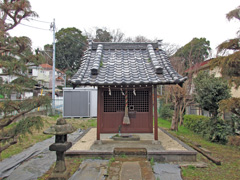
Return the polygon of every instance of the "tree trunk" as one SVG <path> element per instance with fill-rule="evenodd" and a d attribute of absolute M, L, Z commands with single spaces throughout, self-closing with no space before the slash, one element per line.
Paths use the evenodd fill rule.
<path fill-rule="evenodd" d="M 180 111 L 181 112 L 179 116 L 180 116 L 180 120 L 179 125 L 182 126 L 183 124 L 183 115 L 181 114 L 184 114 Z"/>
<path fill-rule="evenodd" d="M 172 118 L 171 129 L 171 130 L 178 131 L 178 123 L 179 109 L 178 104 L 179 103 L 175 102 L 174 109 L 174 114 Z"/>
<path fill-rule="evenodd" d="M 184 106 L 182 105 L 180 105 L 179 114 L 180 119 L 179 124 L 180 126 L 183 125 L 183 118 Z"/>

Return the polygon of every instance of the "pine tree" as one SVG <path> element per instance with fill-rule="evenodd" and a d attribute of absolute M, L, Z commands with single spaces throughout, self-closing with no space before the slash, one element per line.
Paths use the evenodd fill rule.
<path fill-rule="evenodd" d="M 32 91 L 36 82 L 34 79 L 28 76 L 28 71 L 29 67 L 38 65 L 38 64 L 42 63 L 43 58 L 37 54 L 33 54 L 31 47 L 31 40 L 27 37 L 11 37 L 8 32 L 19 24 L 24 19 L 26 20 L 33 17 L 37 17 L 37 14 L 31 10 L 31 6 L 28 0 L 5 0 L 0 2 L 0 9 L 1 13 L 0 24 L 0 67 L 3 71 L 0 78 L 0 94 L 2 98 L 0 101 L 0 153 L 17 142 L 20 135 L 31 131 L 32 127 L 40 128 L 42 121 L 40 117 L 31 117 L 25 118 L 19 121 L 20 118 L 32 110 L 44 104 L 49 103 L 48 97 L 43 96 L 25 99 L 18 101 L 11 100 L 11 94 L 16 94 L 21 95 L 28 91 Z M 11 76 L 14 80 L 10 82 L 5 82 L 2 76 Z"/>
<path fill-rule="evenodd" d="M 240 31 L 237 32 L 237 37 L 233 39 L 226 40 L 226 41 L 222 43 L 217 47 L 219 56 L 211 62 L 212 67 L 218 66 L 221 70 L 221 75 L 222 73 L 223 77 L 227 77 L 229 81 L 229 83 L 237 89 L 239 88 L 240 84 L 240 35 Z M 240 98 L 232 97 L 230 99 L 224 100 L 220 102 L 220 108 L 223 110 L 228 110 L 235 114 L 235 115 L 240 116 Z M 234 19 L 239 20 L 240 20 L 240 6 L 235 9 L 229 12 L 226 16 L 226 17 L 229 21 Z"/>

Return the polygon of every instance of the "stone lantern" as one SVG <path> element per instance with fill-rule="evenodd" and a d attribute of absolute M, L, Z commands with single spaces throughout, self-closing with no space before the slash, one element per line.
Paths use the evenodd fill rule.
<path fill-rule="evenodd" d="M 50 151 L 56 151 L 56 157 L 57 155 L 56 164 L 54 170 L 52 174 L 49 179 L 52 180 L 62 180 L 67 179 L 68 175 L 66 172 L 65 159 L 65 154 L 64 156 L 65 151 L 69 149 L 72 145 L 72 143 L 71 142 L 67 142 L 67 134 L 69 134 L 75 131 L 74 127 L 70 124 L 67 124 L 66 120 L 62 118 L 59 118 L 57 121 L 56 125 L 51 126 L 51 127 L 44 131 L 44 134 L 51 134 L 55 135 L 55 143 L 51 144 L 49 148 Z"/>

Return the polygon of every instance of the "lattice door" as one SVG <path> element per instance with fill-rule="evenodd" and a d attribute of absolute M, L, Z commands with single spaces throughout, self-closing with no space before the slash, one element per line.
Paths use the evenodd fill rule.
<path fill-rule="evenodd" d="M 123 133 L 152 133 L 153 129 L 152 112 L 152 105 L 151 88 L 141 89 L 137 89 L 135 94 L 132 89 L 128 89 L 128 113 L 130 120 L 130 124 L 126 125 L 123 124 L 123 119 L 125 115 L 125 95 L 118 89 L 111 89 L 111 95 L 109 95 L 109 91 L 106 87 L 106 89 L 101 89 L 101 93 L 103 93 L 103 96 L 101 96 L 101 108 L 103 111 L 101 116 L 100 125 L 100 133 L 118 133 L 119 126 L 122 126 L 121 131 Z M 125 93 L 125 89 L 123 89 L 123 93 Z"/>
<path fill-rule="evenodd" d="M 136 95 L 134 95 L 133 91 L 129 90 L 128 93 L 128 107 L 130 111 L 132 110 L 138 112 L 149 112 L 149 91 L 147 90 L 138 90 L 136 91 Z M 109 95 L 109 91 L 104 91 L 104 112 L 119 112 L 124 111 L 125 105 L 125 97 L 120 90 L 112 90 L 111 93 L 111 95 Z"/>

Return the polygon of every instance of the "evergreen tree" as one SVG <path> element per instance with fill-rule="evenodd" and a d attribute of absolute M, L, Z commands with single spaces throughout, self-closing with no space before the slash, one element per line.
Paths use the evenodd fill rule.
<path fill-rule="evenodd" d="M 216 119 L 218 115 L 219 103 L 222 100 L 226 99 L 230 97 L 230 89 L 226 81 L 221 78 L 217 77 L 214 77 L 214 75 L 209 75 L 209 73 L 205 71 L 201 71 L 201 73 L 200 71 L 195 79 L 194 77 L 195 93 L 196 91 L 195 97 L 195 101 L 200 104 L 198 105 L 203 109 L 209 111 L 212 116 Z"/>
<path fill-rule="evenodd" d="M 69 70 L 74 72 L 74 73 L 79 69 L 80 65 L 80 60 L 83 55 L 83 53 L 87 46 L 86 37 L 82 35 L 82 33 L 79 29 L 72 27 L 74 28 L 63 28 L 56 33 L 56 41 L 57 39 L 56 46 L 56 67 L 62 70 L 68 69 Z"/>
<path fill-rule="evenodd" d="M 209 57 L 209 56 L 211 50 L 210 46 L 210 42 L 204 38 L 193 38 L 190 42 L 185 45 L 177 50 L 177 51 L 174 55 L 174 57 L 178 57 L 184 62 L 185 68 L 186 69 L 197 63 L 202 62 Z"/>
<path fill-rule="evenodd" d="M 78 29 L 74 27 L 70 28 L 63 28 L 56 32 L 56 41 L 57 39 L 56 46 L 56 67 L 61 70 L 64 71 L 67 75 L 69 77 L 73 76 L 79 68 L 81 63 L 80 61 L 87 46 L 87 40 L 86 36 L 82 35 L 82 32 Z M 52 64 L 50 57 L 52 57 L 52 45 L 48 44 L 47 43 L 44 47 L 44 49 L 45 53 L 44 54 L 46 59 L 49 59 L 49 64 Z M 47 52 L 48 55 L 46 55 Z"/>
<path fill-rule="evenodd" d="M 236 38 L 227 40 L 225 41 L 217 47 L 219 56 L 212 61 L 211 63 L 212 67 L 218 66 L 221 70 L 221 74 L 225 77 L 228 77 L 229 81 L 229 83 L 237 89 L 239 88 L 240 84 L 240 34 L 238 30 L 237 34 L 238 34 Z M 221 101 L 220 104 L 220 108 L 223 110 L 228 110 L 230 111 L 239 117 L 240 117 L 240 98 L 233 97 L 226 100 Z M 240 6 L 235 9 L 229 12 L 226 16 L 229 21 L 233 19 L 240 20 Z"/>
<path fill-rule="evenodd" d="M 32 126 L 39 128 L 42 124 L 41 118 L 37 117 L 25 118 L 19 121 L 16 121 L 30 111 L 40 106 L 49 102 L 49 98 L 43 96 L 25 99 L 18 101 L 11 100 L 11 94 L 17 94 L 20 98 L 26 91 L 32 91 L 36 82 L 34 79 L 28 76 L 28 71 L 29 67 L 39 65 L 43 60 L 39 54 L 34 55 L 31 49 L 31 40 L 27 37 L 11 37 L 8 32 L 8 30 L 12 29 L 18 25 L 23 19 L 28 19 L 31 17 L 37 17 L 37 14 L 31 10 L 31 6 L 28 0 L 18 0 L 14 1 L 10 0 L 5 0 L 0 2 L 1 17 L 0 20 L 0 66 L 4 72 L 0 76 L 10 77 L 14 79 L 13 81 L 5 82 L 5 80 L 1 78 L 0 85 L 0 93 L 3 99 L 1 99 L 0 104 L 0 153 L 17 142 L 20 135 L 29 132 Z"/>

